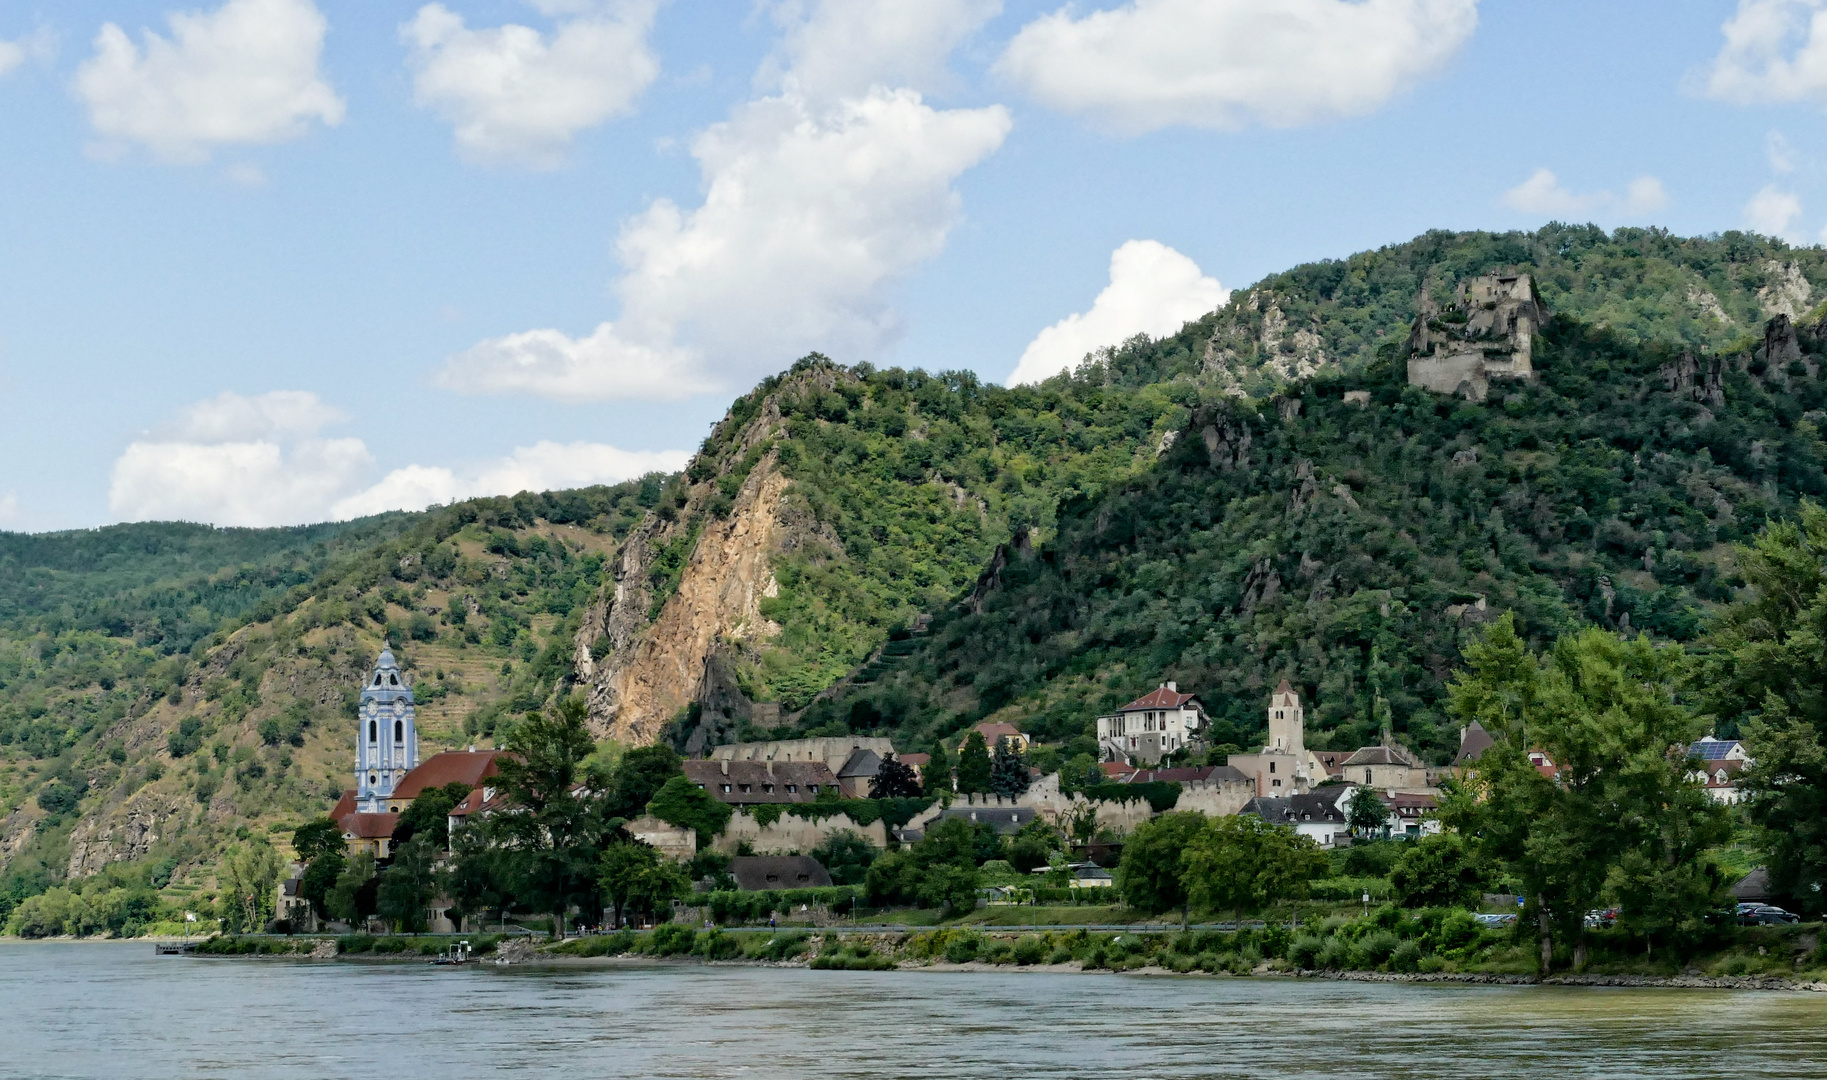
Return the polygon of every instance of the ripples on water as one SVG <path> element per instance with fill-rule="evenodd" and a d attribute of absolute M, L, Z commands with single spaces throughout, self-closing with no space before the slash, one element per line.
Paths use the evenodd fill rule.
<path fill-rule="evenodd" d="M 417 964 L 155 957 L 149 944 L 21 944 L 0 948 L 0 1076 L 127 1078 L 372 1076 L 386 1080 L 450 1080 L 507 1073 L 619 1078 L 1091 1078 L 1379 1078 L 1580 1077 L 1827 1077 L 1827 996 L 1749 992 L 1428 986 L 1278 980 L 1021 973 L 872 973 L 694 966 L 440 969 Z"/>

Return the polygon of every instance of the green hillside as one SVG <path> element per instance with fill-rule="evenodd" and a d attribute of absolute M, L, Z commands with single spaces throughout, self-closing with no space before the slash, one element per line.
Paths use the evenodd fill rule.
<path fill-rule="evenodd" d="M 779 633 L 714 643 L 732 659 L 734 694 L 782 707 L 780 728 L 733 724 L 727 734 L 883 732 L 912 747 L 987 716 L 1012 719 L 1052 742 L 1084 736 L 1098 711 L 1168 678 L 1198 691 L 1220 720 L 1219 740 L 1250 741 L 1268 688 L 1285 675 L 1302 688 L 1320 744 L 1355 746 L 1382 726 L 1439 761 L 1457 740 L 1441 718 L 1442 687 L 1469 629 L 1508 610 L 1537 644 L 1586 621 L 1684 641 L 1737 584 L 1729 547 L 1807 495 L 1824 496 L 1822 337 L 1814 279 L 1827 285 L 1827 253 L 1740 234 L 1684 239 L 1656 231 L 1553 226 L 1535 233 L 1445 233 L 1272 276 L 1170 337 L 1128 341 L 1043 386 L 999 388 L 966 374 L 849 367 L 814 356 L 739 399 L 684 474 L 577 492 L 526 494 L 338 525 L 247 531 L 158 523 L 0 541 L 0 905 L 123 859 L 174 896 L 208 887 L 214 858 L 235 837 L 284 831 L 324 807 L 348 768 L 348 698 L 385 635 L 414 675 L 425 750 L 488 741 L 502 721 L 576 685 L 575 657 L 615 646 L 582 627 L 630 545 L 649 544 L 636 632 L 655 626 L 705 531 L 730 518 L 748 476 L 766 460 L 785 481 L 786 523 L 761 614 Z M 1423 288 L 1444 297 L 1466 275 L 1529 270 L 1555 317 L 1536 344 L 1540 381 L 1473 404 L 1406 387 L 1401 352 Z M 1798 315 L 1801 360 L 1770 364 L 1757 352 L 1772 311 Z M 1718 360 L 1723 402 L 1695 392 L 1682 373 Z"/>

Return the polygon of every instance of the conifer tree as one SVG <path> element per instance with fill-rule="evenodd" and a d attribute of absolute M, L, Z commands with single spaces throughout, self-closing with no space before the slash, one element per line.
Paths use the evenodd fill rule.
<path fill-rule="evenodd" d="M 1006 798 L 1016 798 L 1028 789 L 1030 782 L 1028 766 L 1025 757 L 1016 747 L 1013 740 L 1005 737 L 998 741 L 991 767 L 989 786 L 993 793 Z"/>
<path fill-rule="evenodd" d="M 956 790 L 961 793 L 974 794 L 986 793 L 991 790 L 992 767 L 985 739 L 981 732 L 972 729 L 961 748 L 957 769 Z"/>
<path fill-rule="evenodd" d="M 930 798 L 952 793 L 955 789 L 953 781 L 953 767 L 943 739 L 934 739 L 929 760 L 922 770 L 923 793 Z"/>

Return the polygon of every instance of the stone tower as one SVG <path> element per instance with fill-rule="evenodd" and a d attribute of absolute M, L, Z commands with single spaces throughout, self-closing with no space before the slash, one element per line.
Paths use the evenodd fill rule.
<path fill-rule="evenodd" d="M 1407 343 L 1409 383 L 1440 393 L 1455 394 L 1480 402 L 1486 399 L 1492 381 L 1527 381 L 1537 377 L 1532 362 L 1533 339 L 1549 316 L 1528 274 L 1478 276 L 1461 282 L 1446 309 L 1437 308 L 1425 289 L 1418 305 L 1420 309 Z"/>
<path fill-rule="evenodd" d="M 362 812 L 385 812 L 387 799 L 405 776 L 418 763 L 414 711 L 414 695 L 390 649 L 384 648 L 362 688 L 359 705 L 355 771 L 356 809 Z"/>
<path fill-rule="evenodd" d="M 1289 754 L 1299 763 L 1304 765 L 1306 756 L 1304 741 L 1304 711 L 1298 695 L 1284 678 L 1272 695 L 1268 711 L 1268 737 L 1265 752 Z"/>

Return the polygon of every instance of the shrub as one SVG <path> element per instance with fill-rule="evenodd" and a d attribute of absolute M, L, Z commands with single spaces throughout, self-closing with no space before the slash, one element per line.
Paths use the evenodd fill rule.
<path fill-rule="evenodd" d="M 742 945 L 734 935 L 727 934 L 720 929 L 714 929 L 700 936 L 693 948 L 693 953 L 711 960 L 729 960 L 742 954 Z"/>
<path fill-rule="evenodd" d="M 779 962 L 797 957 L 809 947 L 809 935 L 803 932 L 772 935 L 750 953 L 751 958 L 768 961 Z"/>
<path fill-rule="evenodd" d="M 1398 972 L 1415 972 L 1419 970 L 1422 957 L 1422 951 L 1419 944 L 1411 939 L 1400 943 L 1391 954 L 1389 960 L 1390 970 Z"/>
<path fill-rule="evenodd" d="M 945 946 L 943 956 L 948 963 L 961 964 L 976 959 L 980 946 L 981 940 L 976 934 L 960 934 L 951 938 Z"/>
<path fill-rule="evenodd" d="M 658 927 L 652 932 L 648 945 L 648 952 L 657 957 L 661 957 L 691 953 L 698 934 L 694 929 L 683 924 L 669 923 Z"/>
<path fill-rule="evenodd" d="M 996 941 L 989 944 L 987 948 L 982 953 L 982 959 L 989 963 L 996 964 L 1007 964 L 1013 962 L 1014 948 L 1010 943 L 1002 941 Z"/>
<path fill-rule="evenodd" d="M 1388 960 L 1401 943 L 1400 939 L 1393 933 L 1387 930 L 1375 930 L 1365 935 L 1357 942 L 1352 958 L 1358 966 L 1365 968 L 1376 968 Z"/>
<path fill-rule="evenodd" d="M 1027 935 L 1019 939 L 1013 950 L 1014 961 L 1019 965 L 1030 965 L 1042 962 L 1048 952 L 1045 943 L 1041 937 L 1034 935 Z"/>
<path fill-rule="evenodd" d="M 1351 955 L 1350 945 L 1342 937 L 1336 935 L 1326 938 L 1322 949 L 1315 959 L 1314 967 L 1326 969 L 1341 969 L 1349 966 Z"/>

